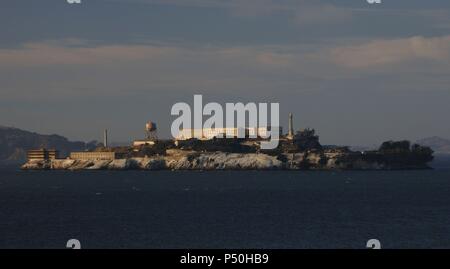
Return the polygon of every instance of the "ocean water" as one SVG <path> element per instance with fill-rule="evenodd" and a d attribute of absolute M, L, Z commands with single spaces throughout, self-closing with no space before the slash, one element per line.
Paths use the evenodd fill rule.
<path fill-rule="evenodd" d="M 93 171 L 74 172 L 62 171 L 21 171 L 15 168 L 3 168 L 0 172 L 0 248 L 65 248 L 67 240 L 74 238 L 80 240 L 82 248 L 329 248 L 365 248 L 368 239 L 379 239 L 383 248 L 450 248 L 450 170 L 404 171 L 371 171 L 321 172 L 289 171 L 221 171 L 205 172 L 183 171 Z"/>

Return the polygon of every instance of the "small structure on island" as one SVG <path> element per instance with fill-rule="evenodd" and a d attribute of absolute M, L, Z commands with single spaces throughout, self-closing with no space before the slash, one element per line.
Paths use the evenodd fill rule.
<path fill-rule="evenodd" d="M 156 123 L 150 121 L 148 122 L 147 122 L 145 126 L 146 136 L 147 140 L 153 140 L 151 141 L 157 140 L 157 127 Z"/>
<path fill-rule="evenodd" d="M 59 157 L 59 151 L 52 149 L 47 149 L 43 148 L 41 149 L 33 150 L 29 150 L 27 153 L 27 157 L 28 161 L 39 160 L 51 160 L 58 159 Z"/>
<path fill-rule="evenodd" d="M 289 113 L 289 127 L 287 137 L 287 139 L 291 140 L 294 139 L 295 133 L 294 135 L 293 119 L 293 114 L 291 113 Z"/>
<path fill-rule="evenodd" d="M 233 127 L 211 128 L 201 128 L 199 129 L 187 128 L 180 130 L 178 134 L 175 138 L 176 141 L 183 140 L 187 140 L 195 138 L 201 140 L 211 140 L 215 138 L 231 138 L 242 137 L 248 139 L 252 137 L 257 138 L 268 137 L 270 136 L 271 126 L 266 127 L 262 127 L 240 128 Z"/>
<path fill-rule="evenodd" d="M 77 160 L 113 160 L 117 158 L 115 152 L 111 151 L 86 151 L 84 152 L 71 152 L 70 155 L 70 159 Z"/>
<path fill-rule="evenodd" d="M 106 128 L 104 131 L 104 140 L 103 144 L 105 148 L 108 148 L 108 131 Z"/>
<path fill-rule="evenodd" d="M 146 123 L 145 128 L 146 138 L 143 140 L 137 140 L 133 141 L 133 147 L 138 147 L 142 146 L 149 145 L 151 146 L 155 144 L 155 141 L 157 141 L 157 127 L 156 123 L 150 121 Z"/>

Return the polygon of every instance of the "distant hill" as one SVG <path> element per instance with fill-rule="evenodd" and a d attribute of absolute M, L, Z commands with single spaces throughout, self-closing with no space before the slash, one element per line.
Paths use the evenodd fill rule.
<path fill-rule="evenodd" d="M 40 148 L 57 149 L 60 151 L 61 156 L 67 156 L 70 151 L 83 150 L 92 146 L 91 144 L 87 144 L 84 142 L 72 142 L 60 135 L 44 135 L 19 129 L 15 128 L 0 126 L 0 162 L 4 163 L 7 162 L 25 162 L 27 150 Z"/>
<path fill-rule="evenodd" d="M 416 143 L 421 145 L 430 147 L 431 148 L 438 154 L 450 154 L 450 140 L 435 136 L 418 140 Z"/>

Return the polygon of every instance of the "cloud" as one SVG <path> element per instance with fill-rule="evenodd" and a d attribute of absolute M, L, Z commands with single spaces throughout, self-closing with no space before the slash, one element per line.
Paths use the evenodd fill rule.
<path fill-rule="evenodd" d="M 25 67 L 71 65 L 106 65 L 122 63 L 152 62 L 156 65 L 161 62 L 172 63 L 200 63 L 204 62 L 226 64 L 244 65 L 258 67 L 277 67 L 289 65 L 292 59 L 292 55 L 288 53 L 277 52 L 277 48 L 261 46 L 251 47 L 241 47 L 237 46 L 233 47 L 185 47 L 173 45 L 108 45 L 90 46 L 88 41 L 73 39 L 66 40 L 52 41 L 28 43 L 18 48 L 6 49 L 0 49 L 0 67 L 4 68 L 17 67 Z"/>
<path fill-rule="evenodd" d="M 346 8 L 341 8 L 331 5 L 313 5 L 302 7 L 297 8 L 294 14 L 294 21 L 300 24 L 316 24 L 336 22 L 343 22 L 352 19 L 352 17 L 354 10 Z"/>
<path fill-rule="evenodd" d="M 253 17 L 270 15 L 280 13 L 290 18 L 293 22 L 301 24 L 306 24 L 342 21 L 350 19 L 352 14 L 356 10 L 348 8 L 340 7 L 321 0 L 320 1 L 298 0 L 133 0 L 136 2 L 143 3 L 169 5 L 185 7 L 210 8 L 219 8 L 228 10 L 233 15 L 243 17 Z M 109 0 L 112 1 L 124 1 L 122 0 Z"/>
<path fill-rule="evenodd" d="M 140 66 L 144 66 L 157 72 L 180 72 L 186 74 L 204 70 L 211 72 L 225 72 L 230 76 L 240 76 L 244 70 L 246 74 L 281 74 L 286 76 L 300 74 L 314 77 L 320 79 L 352 76 L 358 70 L 380 67 L 397 66 L 404 64 L 410 64 L 406 70 L 413 68 L 419 70 L 424 62 L 441 65 L 447 68 L 450 66 L 450 36 L 432 37 L 428 38 L 419 36 L 397 39 L 377 39 L 358 44 L 351 40 L 339 45 L 332 43 L 321 46 L 313 46 L 305 44 L 285 45 L 219 46 L 182 46 L 178 44 L 154 44 L 92 45 L 89 41 L 74 39 L 27 43 L 17 48 L 0 49 L 0 68 L 5 69 L 16 68 L 32 68 L 46 66 L 52 67 L 93 65 L 99 68 L 112 68 Z M 340 67 L 347 67 L 349 71 L 341 70 Z"/>
<path fill-rule="evenodd" d="M 5 67 L 29 67 L 47 65 L 84 65 L 104 63 L 110 63 L 120 61 L 138 61 L 151 59 L 173 54 L 177 52 L 177 49 L 169 47 L 150 46 L 140 45 L 110 45 L 94 47 L 77 46 L 87 44 L 81 41 L 75 43 L 70 39 L 64 42 L 58 41 L 40 42 L 24 44 L 21 48 L 5 49 L 0 49 L 0 66 Z"/>
<path fill-rule="evenodd" d="M 384 74 L 397 75 L 411 73 L 441 76 L 443 71 L 450 68 L 450 36 L 434 37 L 434 38 L 416 37 L 401 39 L 368 41 L 355 45 L 355 41 L 347 41 L 343 44 L 330 43 L 319 46 L 309 44 L 279 45 L 223 46 L 182 46 L 178 44 L 153 44 L 93 45 L 89 41 L 74 39 L 27 43 L 18 48 L 0 49 L 0 80 L 3 86 L 3 95 L 7 92 L 13 95 L 17 88 L 38 87 L 48 92 L 51 88 L 55 91 L 64 91 L 68 94 L 87 94 L 106 91 L 119 93 L 124 89 L 137 91 L 147 85 L 160 89 L 203 88 L 208 90 L 229 88 L 229 89 L 285 87 L 294 90 L 300 85 L 325 83 L 336 80 L 347 80 L 371 76 L 373 72 L 368 72 L 375 68 Z M 26 82 L 18 79 L 23 76 L 30 77 Z M 23 74 L 14 76 L 8 76 L 4 74 Z M 48 76 L 52 77 L 51 81 L 47 81 Z"/>
<path fill-rule="evenodd" d="M 333 49 L 331 52 L 331 57 L 336 64 L 351 68 L 365 68 L 390 65 L 394 65 L 422 60 L 436 62 L 441 62 L 448 63 L 450 60 L 450 36 L 435 37 L 429 38 L 418 36 L 413 37 L 389 40 L 379 40 L 371 41 L 367 43 L 359 45 L 347 46 Z"/>
<path fill-rule="evenodd" d="M 13 115 L 10 122 L 23 125 L 34 124 L 42 118 L 50 117 L 52 122 L 59 121 L 64 123 L 57 128 L 71 130 L 72 134 L 81 137 L 92 137 L 95 133 L 89 133 L 89 129 L 96 130 L 99 124 L 111 124 L 126 139 L 130 134 L 122 130 L 131 129 L 145 121 L 149 115 L 157 122 L 168 122 L 170 113 L 164 114 L 174 102 L 190 100 L 193 93 L 201 93 L 215 101 L 278 101 L 285 106 L 296 109 L 295 113 L 306 115 L 300 123 L 304 126 L 316 126 L 325 133 L 333 133 L 333 128 L 341 128 L 344 134 L 350 131 L 361 131 L 354 126 L 370 126 L 375 118 L 384 124 L 385 116 L 379 114 L 379 107 L 374 105 L 374 98 L 380 102 L 392 102 L 391 112 L 399 107 L 394 101 L 404 102 L 404 96 L 419 96 L 416 103 L 420 104 L 422 96 L 434 96 L 441 104 L 449 99 L 448 91 L 449 79 L 447 72 L 438 69 L 438 65 L 406 64 L 399 68 L 383 68 L 383 72 L 372 72 L 371 67 L 409 63 L 411 57 L 436 61 L 448 60 L 448 36 L 435 38 L 418 37 L 402 39 L 365 41 L 344 40 L 319 44 L 263 45 L 236 46 L 226 45 L 183 46 L 179 44 L 146 44 L 100 45 L 84 40 L 73 39 L 28 43 L 13 49 L 0 49 L 0 100 L 2 104 L 0 112 Z M 435 115 L 446 115 L 447 107 L 440 109 L 433 104 L 427 114 L 432 120 Z M 364 108 L 358 121 L 341 121 L 360 108 Z M 387 55 L 382 56 L 383 62 L 375 65 L 366 62 L 380 57 L 380 51 Z M 399 48 L 405 48 L 405 44 L 411 47 L 398 56 Z M 329 127 L 329 117 L 335 117 L 335 125 Z M 137 127 L 134 136 L 140 136 L 140 128 Z M 424 114 L 410 114 L 406 119 Z"/>
<path fill-rule="evenodd" d="M 297 57 L 294 52 L 286 51 L 281 47 L 257 46 L 214 46 L 190 47 L 173 44 L 117 45 L 93 45 L 87 41 L 72 39 L 31 43 L 12 49 L 0 49 L 0 83 L 2 87 L 1 98 L 61 98 L 87 96 L 137 94 L 148 91 L 169 93 L 171 91 L 183 92 L 204 89 L 209 92 L 220 92 L 233 89 L 239 92 L 244 88 L 252 88 L 269 89 L 268 84 L 286 83 L 275 79 L 268 81 L 272 77 L 294 70 L 298 72 L 299 68 L 291 68 L 297 64 Z"/>
<path fill-rule="evenodd" d="M 383 18 L 383 20 L 399 24 L 404 24 L 407 28 L 412 26 L 407 22 L 416 23 L 421 21 L 435 29 L 447 29 L 450 27 L 449 12 L 449 4 L 441 1 L 413 1 L 416 3 L 388 3 L 381 5 L 369 5 L 366 0 L 349 0 L 345 1 L 325 0 L 104 0 L 107 1 L 120 1 L 128 3 L 143 3 L 181 7 L 210 8 L 226 10 L 231 15 L 242 17 L 261 17 L 275 15 L 285 19 L 287 18 L 290 22 L 299 26 L 304 26 L 330 24 L 352 22 L 357 22 L 350 27 L 358 28 L 358 24 L 364 24 L 368 17 L 378 16 Z"/>

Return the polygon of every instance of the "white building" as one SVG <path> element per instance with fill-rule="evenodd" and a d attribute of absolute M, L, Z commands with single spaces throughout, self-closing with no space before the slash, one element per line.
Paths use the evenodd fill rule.
<path fill-rule="evenodd" d="M 155 141 L 151 140 L 137 140 L 133 141 L 133 147 L 137 147 L 145 145 L 148 145 L 153 146 L 155 143 Z"/>
<path fill-rule="evenodd" d="M 270 127 L 255 127 L 253 128 L 212 128 L 194 129 L 188 128 L 190 129 L 184 129 L 180 130 L 178 134 L 175 138 L 177 140 L 185 140 L 193 138 L 208 140 L 212 139 L 215 137 L 219 138 L 228 137 L 244 137 L 248 138 L 248 137 L 252 138 L 261 137 L 266 138 L 270 136 Z"/>

